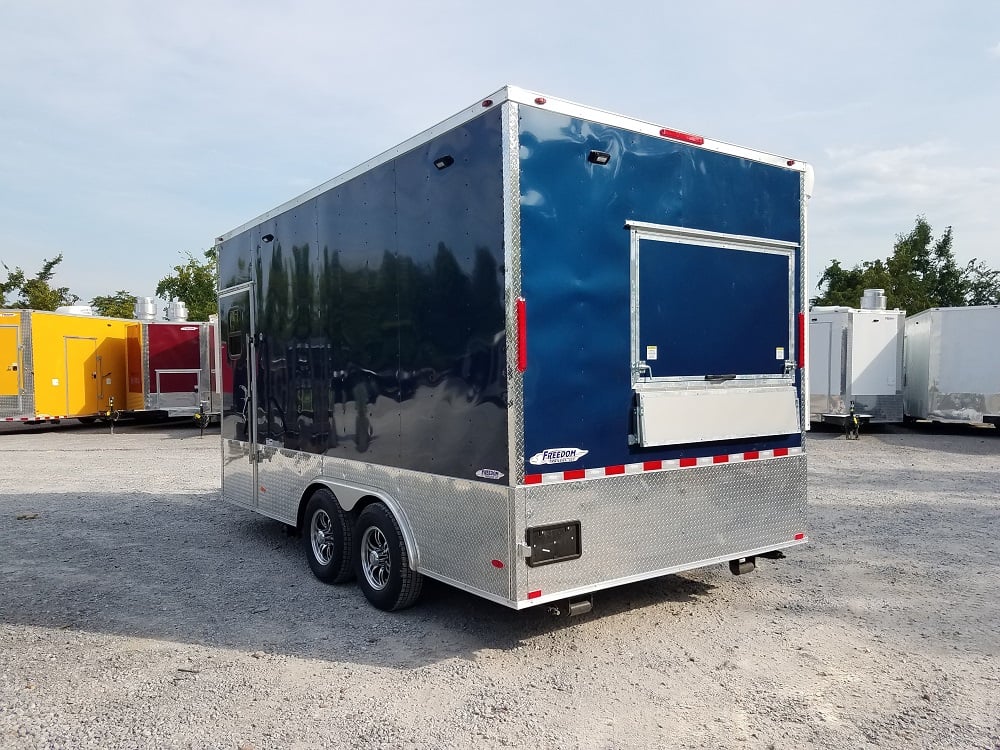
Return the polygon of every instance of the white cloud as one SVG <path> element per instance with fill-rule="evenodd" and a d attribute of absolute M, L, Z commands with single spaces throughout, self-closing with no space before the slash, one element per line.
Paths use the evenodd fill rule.
<path fill-rule="evenodd" d="M 812 280 L 816 280 L 831 258 L 836 258 L 846 266 L 890 255 L 896 235 L 910 231 L 917 216 L 924 215 L 938 236 L 948 225 L 954 229 L 956 258 L 961 262 L 977 257 L 993 267 L 1000 267 L 1000 248 L 997 244 L 995 196 L 1000 194 L 1000 168 L 995 161 L 974 159 L 964 144 L 947 140 L 936 140 L 879 149 L 830 148 L 816 163 L 817 186 L 811 209 L 810 228 L 810 263 Z"/>
<path fill-rule="evenodd" d="M 1000 168 L 967 161 L 963 151 L 953 144 L 942 140 L 867 151 L 849 149 L 829 149 L 824 160 L 827 171 L 826 178 L 830 188 L 830 203 L 840 206 L 866 204 L 872 201 L 909 202 L 929 201 L 936 205 L 963 204 L 969 201 L 977 202 L 984 193 L 1000 189 Z"/>
<path fill-rule="evenodd" d="M 0 260 L 36 270 L 42 258 L 65 253 L 58 280 L 86 298 L 124 287 L 146 295 L 187 249 L 198 254 L 214 237 L 389 148 L 508 82 L 681 129 L 811 161 L 818 176 L 810 223 L 815 268 L 823 257 L 880 257 L 891 251 L 892 239 L 922 212 L 937 230 L 953 223 L 957 249 L 1000 266 L 1000 216 L 989 200 L 1000 194 L 1000 154 L 991 128 L 1000 113 L 981 77 L 982 50 L 1000 58 L 991 23 L 920 0 L 906 16 L 865 6 L 868 23 L 858 27 L 855 14 L 817 3 L 773 12 L 736 3 L 713 23 L 714 45 L 697 35 L 674 33 L 665 45 L 662 28 L 683 29 L 704 21 L 703 10 L 640 0 L 633 15 L 646 19 L 612 55 L 591 53 L 610 44 L 601 0 L 579 0 L 570 16 L 558 5 L 516 0 L 503 4 L 471 4 L 448 0 L 433 14 L 419 3 L 350 4 L 289 0 L 279 6 L 260 0 L 179 1 L 139 6 L 129 0 L 107 0 L 99 4 L 13 3 L 1 12 L 8 35 L 0 53 L 0 98 L 6 105 L 0 124 Z M 811 32 L 787 36 L 780 46 L 758 42 L 777 23 Z M 954 22 L 956 34 L 943 39 L 937 29 L 943 21 Z M 877 31 L 891 20 L 898 32 L 889 38 Z M 531 13 L 531 24 L 510 23 Z"/>

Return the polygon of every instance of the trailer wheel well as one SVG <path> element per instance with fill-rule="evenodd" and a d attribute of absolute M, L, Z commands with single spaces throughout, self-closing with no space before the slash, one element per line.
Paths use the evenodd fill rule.
<path fill-rule="evenodd" d="M 295 528 L 298 533 L 302 533 L 305 519 L 305 511 L 311 497 L 317 490 L 322 489 L 330 491 L 341 504 L 345 497 L 356 498 L 353 505 L 347 513 L 353 527 L 360 513 L 367 507 L 375 503 L 384 503 L 400 526 L 410 563 L 415 570 L 419 570 L 420 560 L 418 547 L 407 522 L 405 514 L 396 502 L 390 497 L 383 497 L 373 494 L 352 493 L 351 488 L 347 488 L 344 493 L 338 493 L 336 480 L 329 484 L 315 480 L 305 490 L 300 499 L 296 517 Z"/>
<path fill-rule="evenodd" d="M 304 522 L 304 517 L 306 508 L 310 499 L 315 492 L 320 489 L 325 489 L 330 491 L 338 501 L 336 489 L 322 483 L 314 482 L 306 488 L 300 500 L 297 512 L 296 524 L 296 528 L 301 530 Z M 358 499 L 353 507 L 348 512 L 353 521 L 364 508 L 373 503 L 382 501 L 379 497 L 372 495 L 367 495 Z"/>
<path fill-rule="evenodd" d="M 300 499 L 297 511 L 296 524 L 296 529 L 302 530 L 304 521 L 305 511 L 309 501 L 314 493 L 320 489 L 326 489 L 333 492 L 332 489 L 320 483 L 313 483 L 307 487 Z M 333 493 L 335 498 L 337 493 Z"/>

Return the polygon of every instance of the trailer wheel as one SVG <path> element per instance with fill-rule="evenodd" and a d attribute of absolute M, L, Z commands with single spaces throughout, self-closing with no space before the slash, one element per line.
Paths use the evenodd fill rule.
<path fill-rule="evenodd" d="M 352 567 L 353 545 L 352 529 L 347 515 L 331 492 L 326 489 L 319 489 L 313 493 L 306 507 L 303 526 L 304 533 L 302 537 L 307 558 L 311 569 L 317 578 L 327 583 L 342 583 L 350 580 L 354 572 Z"/>
<path fill-rule="evenodd" d="M 377 608 L 386 611 L 395 611 L 413 605 L 419 596 L 422 586 L 423 576 L 411 568 L 402 534 L 398 522 L 383 503 L 375 503 L 366 507 L 359 516 L 355 530 L 357 545 L 355 556 L 358 584 L 368 601 Z"/>

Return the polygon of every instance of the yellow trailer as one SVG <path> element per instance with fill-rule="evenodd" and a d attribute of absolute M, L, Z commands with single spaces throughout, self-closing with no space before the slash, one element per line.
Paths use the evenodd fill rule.
<path fill-rule="evenodd" d="M 85 421 L 125 405 L 126 385 L 126 327 L 130 320 L 27 310 L 0 310 L 0 421 L 38 422 L 77 417 Z"/>

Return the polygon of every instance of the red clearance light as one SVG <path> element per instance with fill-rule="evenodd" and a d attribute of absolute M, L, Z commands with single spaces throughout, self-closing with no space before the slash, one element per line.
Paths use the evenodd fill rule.
<path fill-rule="evenodd" d="M 805 330 L 805 313 L 798 313 L 798 322 L 797 331 L 798 335 L 797 340 L 797 364 L 799 369 L 804 369 L 805 365 L 805 354 L 804 350 Z"/>
<path fill-rule="evenodd" d="M 545 97 L 536 97 L 534 101 L 537 105 L 542 105 L 546 104 L 547 101 Z"/>
<path fill-rule="evenodd" d="M 485 108 L 489 107 L 493 105 L 493 101 L 491 99 L 487 99 L 482 102 L 482 106 Z"/>
<path fill-rule="evenodd" d="M 517 335 L 518 339 L 518 370 L 523 373 L 527 367 L 527 343 L 526 320 L 526 301 L 523 297 L 519 297 L 516 302 Z"/>
<path fill-rule="evenodd" d="M 804 534 L 806 533 L 799 532 L 794 535 L 793 540 L 798 541 L 804 540 L 806 535 Z"/>
<path fill-rule="evenodd" d="M 503 569 L 505 566 L 503 562 L 499 560 L 495 559 L 491 561 L 492 566 L 497 569 Z"/>
<path fill-rule="evenodd" d="M 662 128 L 659 132 L 662 137 L 669 138 L 682 141 L 696 145 L 703 145 L 705 139 L 701 136 L 665 128 Z"/>
<path fill-rule="evenodd" d="M 790 167 L 795 165 L 796 161 L 792 159 L 790 159 L 786 161 L 787 166 L 789 166 Z"/>
<path fill-rule="evenodd" d="M 528 592 L 527 597 L 529 599 L 533 599 L 541 597 L 543 591 L 539 590 Z"/>

